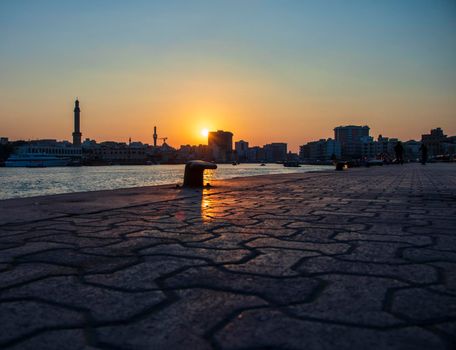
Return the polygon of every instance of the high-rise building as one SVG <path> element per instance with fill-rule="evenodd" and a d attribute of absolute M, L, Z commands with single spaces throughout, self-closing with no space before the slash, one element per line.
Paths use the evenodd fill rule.
<path fill-rule="evenodd" d="M 249 143 L 243 140 L 241 140 L 236 142 L 235 141 L 235 146 L 236 156 L 238 161 L 246 161 L 247 159 L 247 154 L 249 147 Z"/>
<path fill-rule="evenodd" d="M 264 145 L 263 149 L 264 149 L 266 161 L 269 162 L 282 162 L 287 160 L 287 143 L 272 143 L 270 144 Z"/>
<path fill-rule="evenodd" d="M 334 129 L 335 136 L 335 140 L 341 144 L 342 157 L 347 158 L 361 158 L 362 154 L 362 142 L 365 137 L 369 137 L 369 132 L 370 128 L 367 126 L 360 126 L 350 125 L 348 126 L 339 126 Z"/>
<path fill-rule="evenodd" d="M 414 140 L 410 140 L 408 141 L 403 143 L 404 147 L 405 155 L 406 159 L 410 161 L 418 161 L 420 157 L 420 150 L 421 142 L 419 142 Z"/>
<path fill-rule="evenodd" d="M 321 139 L 317 141 L 310 142 L 304 145 L 300 146 L 300 157 L 302 160 L 319 161 L 326 161 L 335 159 L 339 159 L 341 156 L 341 150 L 340 143 L 332 139 Z"/>
<path fill-rule="evenodd" d="M 255 147 L 249 147 L 247 153 L 247 161 L 250 162 L 265 162 L 265 153 L 263 148 L 258 146 L 253 146 Z"/>
<path fill-rule="evenodd" d="M 79 103 L 78 99 L 75 100 L 74 117 L 74 132 L 72 133 L 73 139 L 73 145 L 76 146 L 81 146 L 81 139 L 82 135 L 80 131 L 80 112 Z"/>
<path fill-rule="evenodd" d="M 213 158 L 216 162 L 228 162 L 232 160 L 233 146 L 232 137 L 233 139 L 233 133 L 226 131 L 220 130 L 215 131 L 208 133 L 208 145 L 212 152 Z"/>
<path fill-rule="evenodd" d="M 423 134 L 421 140 L 422 144 L 426 145 L 428 149 L 429 154 L 432 156 L 443 154 L 443 144 L 448 141 L 447 140 L 447 135 L 444 134 L 442 129 L 440 128 L 435 128 L 437 129 L 432 129 L 429 134 Z"/>

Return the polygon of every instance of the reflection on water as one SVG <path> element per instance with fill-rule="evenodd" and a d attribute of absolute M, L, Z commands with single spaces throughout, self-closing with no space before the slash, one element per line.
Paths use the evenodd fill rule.
<path fill-rule="evenodd" d="M 0 199 L 75 192 L 102 190 L 179 183 L 183 182 L 184 165 L 155 165 L 151 166 L 110 166 L 43 168 L 0 168 Z M 326 170 L 331 167 L 306 165 L 299 168 L 286 168 L 278 164 L 268 164 L 262 167 L 258 164 L 242 164 L 235 166 L 229 164 L 220 164 L 216 170 L 207 170 L 205 174 L 205 182 L 210 182 L 215 179 L 225 179 L 229 178 L 271 174 L 275 174 Z"/>

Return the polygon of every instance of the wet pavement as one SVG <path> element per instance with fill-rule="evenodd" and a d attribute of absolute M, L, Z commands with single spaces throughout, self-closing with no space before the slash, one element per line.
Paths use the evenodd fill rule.
<path fill-rule="evenodd" d="M 51 196 L 0 201 L 0 348 L 27 349 L 430 349 L 454 349 L 456 341 L 456 164 L 412 164 L 314 173 L 260 176 L 215 182 L 212 189 L 199 190 L 177 189 L 165 186 Z"/>

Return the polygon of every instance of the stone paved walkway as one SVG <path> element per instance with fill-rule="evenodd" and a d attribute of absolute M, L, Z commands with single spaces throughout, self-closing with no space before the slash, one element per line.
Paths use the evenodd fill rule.
<path fill-rule="evenodd" d="M 0 348 L 27 349 L 337 349 L 454 349 L 456 344 L 456 164 L 431 164 L 382 167 L 335 172 L 270 176 L 225 181 L 204 192 L 163 187 L 0 201 Z"/>

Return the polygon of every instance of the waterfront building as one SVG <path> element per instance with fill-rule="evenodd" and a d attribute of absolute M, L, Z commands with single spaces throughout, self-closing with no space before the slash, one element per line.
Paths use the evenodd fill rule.
<path fill-rule="evenodd" d="M 420 156 L 420 150 L 421 142 L 419 142 L 414 140 L 410 140 L 403 143 L 405 155 L 405 159 L 406 159 L 413 162 L 419 160 Z"/>
<path fill-rule="evenodd" d="M 375 159 L 378 153 L 377 146 L 377 142 L 374 141 L 373 137 L 369 136 L 364 136 L 362 137 L 361 138 L 361 158 L 364 159 Z"/>
<path fill-rule="evenodd" d="M 379 156 L 388 158 L 395 157 L 395 151 L 394 149 L 398 141 L 399 141 L 398 138 L 393 138 L 385 137 L 380 134 L 378 137 L 377 144 L 377 153 Z"/>
<path fill-rule="evenodd" d="M 452 158 L 453 160 L 456 153 L 456 136 L 451 136 L 453 137 L 447 137 L 447 141 L 442 143 L 441 146 L 441 150 L 442 148 L 443 155 L 450 156 L 451 160 Z"/>
<path fill-rule="evenodd" d="M 13 151 L 14 148 L 12 143 L 10 143 L 7 137 L 0 137 L 0 166 L 2 166 L 3 162 L 8 158 Z"/>
<path fill-rule="evenodd" d="M 232 161 L 233 145 L 232 139 L 233 137 L 233 133 L 226 131 L 220 130 L 215 131 L 208 133 L 208 145 L 212 152 L 212 156 L 214 161 L 219 162 L 228 162 Z"/>
<path fill-rule="evenodd" d="M 267 144 L 263 146 L 264 151 L 265 159 L 268 162 L 282 162 L 287 160 L 287 143 L 279 143 L 275 143 Z"/>
<path fill-rule="evenodd" d="M 83 142 L 84 154 L 84 159 L 86 163 L 93 164 L 145 164 L 147 160 L 146 149 L 147 151 L 147 146 L 140 143 L 132 143 L 129 145 L 122 143 L 111 141 L 102 142 L 98 144 L 95 141 L 87 140 Z"/>
<path fill-rule="evenodd" d="M 352 159 L 358 159 L 362 157 L 362 143 L 363 137 L 369 137 L 369 132 L 370 128 L 367 126 L 361 126 L 349 125 L 347 126 L 339 126 L 334 129 L 335 140 L 341 144 L 341 149 L 342 157 Z"/>
<path fill-rule="evenodd" d="M 341 159 L 341 146 L 339 142 L 330 138 L 328 140 L 322 139 L 316 141 L 310 142 L 304 145 L 300 146 L 300 159 L 307 161 L 326 161 L 334 159 Z"/>
<path fill-rule="evenodd" d="M 287 162 L 293 162 L 298 163 L 300 162 L 300 158 L 298 153 L 296 153 L 289 151 L 287 155 Z"/>
<path fill-rule="evenodd" d="M 208 145 L 203 145 L 181 145 L 177 153 L 177 159 L 181 162 L 185 162 L 191 160 L 204 160 L 208 161 L 212 160 L 212 154 L 211 150 Z"/>
<path fill-rule="evenodd" d="M 82 135 L 80 131 L 80 113 L 79 100 L 77 99 L 75 100 L 74 115 L 74 132 L 72 133 L 73 139 L 73 145 L 77 147 L 81 146 L 81 139 Z"/>
<path fill-rule="evenodd" d="M 237 161 L 242 162 L 248 161 L 247 160 L 247 153 L 249 148 L 249 144 L 247 141 L 241 140 L 236 142 L 235 143 L 235 149 Z"/>
<path fill-rule="evenodd" d="M 384 137 L 380 134 L 376 142 L 373 138 L 374 137 L 366 136 L 361 137 L 361 159 L 382 159 L 388 162 L 392 161 L 395 157 L 395 147 L 399 140 L 395 138 Z"/>
<path fill-rule="evenodd" d="M 265 156 L 263 148 L 258 146 L 253 146 L 255 147 L 249 147 L 246 153 L 248 163 L 249 162 L 253 162 L 251 163 L 260 162 L 265 162 Z"/>
<path fill-rule="evenodd" d="M 431 130 L 429 134 L 423 134 L 421 138 L 422 144 L 426 145 L 428 149 L 429 156 L 435 156 L 444 154 L 444 148 L 443 144 L 448 142 L 447 135 L 444 134 L 442 129 L 440 127 Z"/>
<path fill-rule="evenodd" d="M 166 138 L 162 138 L 164 141 L 162 145 L 158 146 L 148 147 L 146 153 L 148 157 L 152 162 L 157 164 L 166 163 L 176 163 L 178 156 L 178 152 L 172 147 L 165 142 Z"/>

